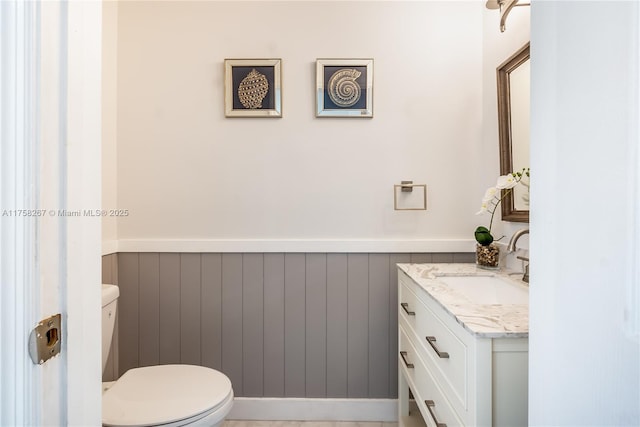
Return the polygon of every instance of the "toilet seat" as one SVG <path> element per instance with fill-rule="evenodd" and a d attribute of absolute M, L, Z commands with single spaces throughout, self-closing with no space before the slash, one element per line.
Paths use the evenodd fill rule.
<path fill-rule="evenodd" d="M 104 426 L 120 427 L 167 426 L 184 426 L 210 416 L 219 410 L 221 419 L 229 412 L 233 398 L 233 392 L 230 380 L 221 372 L 205 367 L 189 365 L 161 365 L 130 369 L 103 394 L 103 412 L 102 421 Z"/>

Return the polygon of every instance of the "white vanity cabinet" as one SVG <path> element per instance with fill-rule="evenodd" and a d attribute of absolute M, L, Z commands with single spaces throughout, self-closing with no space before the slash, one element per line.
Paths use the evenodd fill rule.
<path fill-rule="evenodd" d="M 497 426 L 514 427 L 527 425 L 528 349 L 528 332 L 500 330 L 500 325 L 495 325 L 504 314 L 504 307 L 499 317 L 483 317 L 482 310 L 492 310 L 492 307 L 484 306 L 478 309 L 467 301 L 461 301 L 456 305 L 455 295 L 446 295 L 448 304 L 468 316 L 452 314 L 442 302 L 399 267 L 398 275 L 399 361 L 399 421 L 401 427 L 408 427 L 416 422 L 416 416 L 421 415 L 417 421 L 428 426 L 444 427 L 461 426 Z M 409 388 L 421 413 L 409 414 Z M 478 323 L 478 330 L 483 331 L 483 322 L 487 322 L 489 331 L 479 332 L 474 330 L 473 322 Z"/>

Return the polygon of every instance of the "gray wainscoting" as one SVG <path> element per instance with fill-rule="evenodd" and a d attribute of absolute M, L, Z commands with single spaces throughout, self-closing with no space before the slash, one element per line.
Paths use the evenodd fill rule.
<path fill-rule="evenodd" d="M 106 366 L 103 373 L 103 377 L 102 381 L 113 381 L 119 378 L 118 359 L 118 345 L 119 341 L 118 332 L 118 316 L 116 313 L 116 321 L 110 350 Z M 118 254 L 111 254 L 102 257 L 102 283 L 118 285 Z"/>
<path fill-rule="evenodd" d="M 460 253 L 414 254 L 340 253 L 119 253 L 115 259 L 117 266 L 104 261 L 117 278 L 111 277 L 120 287 L 118 319 L 118 361 L 112 366 L 121 374 L 132 367 L 176 363 L 198 364 L 221 370 L 231 379 L 236 397 L 397 398 L 397 280 L 395 264 L 401 262 L 473 262 L 474 254 Z"/>

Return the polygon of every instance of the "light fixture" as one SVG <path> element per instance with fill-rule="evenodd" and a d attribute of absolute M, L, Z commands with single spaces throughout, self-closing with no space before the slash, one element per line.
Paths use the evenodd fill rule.
<path fill-rule="evenodd" d="M 504 32 L 506 28 L 505 23 L 508 15 L 513 7 L 520 6 L 530 6 L 530 3 L 519 3 L 519 0 L 487 0 L 486 5 L 487 9 L 492 9 L 490 10 L 499 9 L 500 11 L 500 31 Z"/>

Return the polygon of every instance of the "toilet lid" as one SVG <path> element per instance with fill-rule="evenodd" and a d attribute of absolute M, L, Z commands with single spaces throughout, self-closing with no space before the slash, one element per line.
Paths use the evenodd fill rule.
<path fill-rule="evenodd" d="M 224 374 L 209 368 L 190 365 L 162 365 L 130 369 L 103 394 L 103 426 L 146 426 L 170 423 L 190 418 L 211 411 L 224 402 L 232 392 L 231 382 Z"/>

